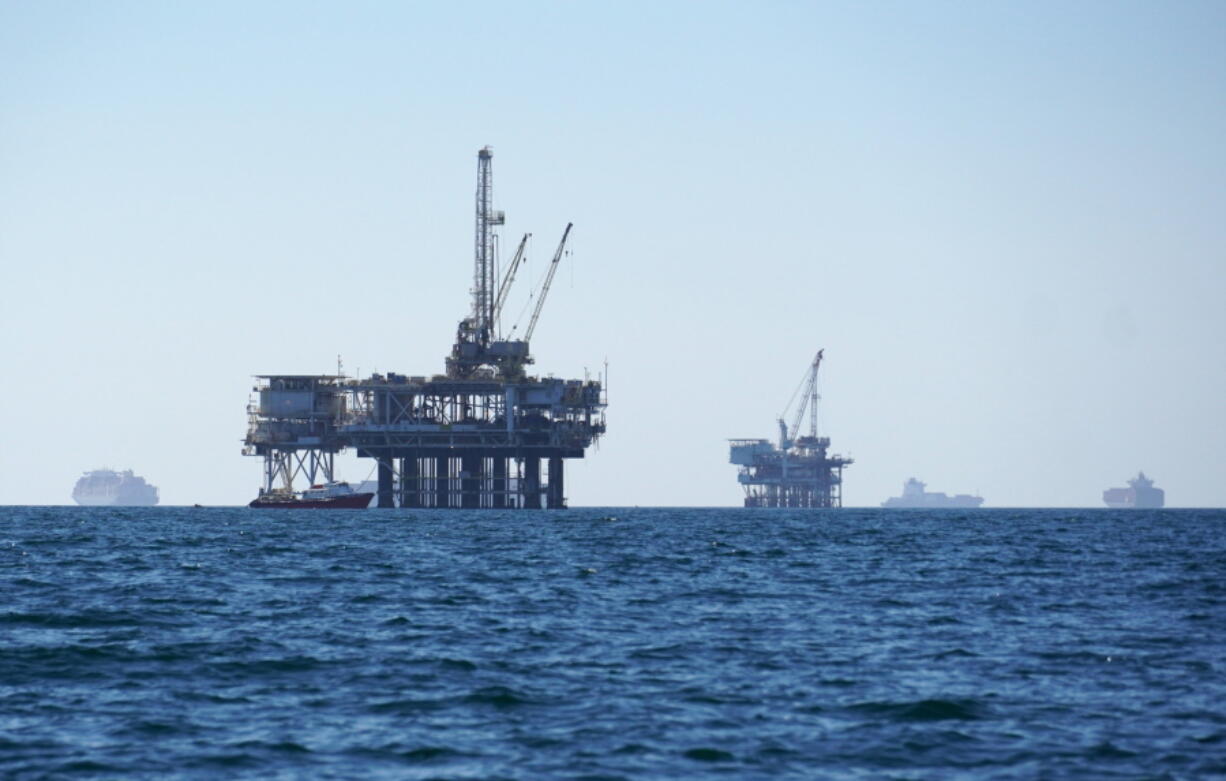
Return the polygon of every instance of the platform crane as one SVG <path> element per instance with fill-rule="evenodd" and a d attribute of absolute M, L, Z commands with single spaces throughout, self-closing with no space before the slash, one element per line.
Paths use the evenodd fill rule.
<path fill-rule="evenodd" d="M 531 318 L 522 339 L 530 344 L 532 335 L 534 331 L 555 274 L 560 263 L 569 234 L 574 223 L 568 223 L 552 260 L 544 281 Z"/>
<path fill-rule="evenodd" d="M 801 402 L 795 413 L 789 427 L 782 416 L 779 420 L 780 436 L 780 449 L 786 451 L 796 442 L 806 410 L 811 410 L 809 438 L 813 443 L 817 443 L 817 409 L 819 397 L 817 390 L 817 378 L 824 352 L 824 348 L 818 350 L 802 383 L 805 388 L 805 392 Z"/>
<path fill-rule="evenodd" d="M 519 244 L 514 256 L 508 266 L 494 302 L 492 313 L 492 323 L 496 326 L 498 322 L 509 291 L 514 282 L 517 271 L 523 260 L 527 242 L 532 234 L 525 233 Z"/>

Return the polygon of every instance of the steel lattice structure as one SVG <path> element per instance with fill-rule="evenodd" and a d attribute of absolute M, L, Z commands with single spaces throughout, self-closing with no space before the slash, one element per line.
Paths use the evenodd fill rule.
<path fill-rule="evenodd" d="M 523 340 L 501 340 L 498 333 L 498 311 L 523 252 L 526 237 L 501 282 L 497 278 L 495 226 L 504 224 L 504 213 L 492 209 L 492 153 L 487 146 L 478 152 L 473 302 L 470 314 L 459 323 L 445 374 L 428 377 L 390 373 L 355 379 L 338 375 L 259 375 L 254 389 L 259 398 L 251 404 L 244 453 L 264 458 L 265 469 L 260 494 L 292 494 L 300 477 L 312 484 L 334 480 L 334 455 L 349 448 L 378 463 L 377 506 L 488 508 L 564 508 L 563 459 L 578 458 L 604 433 L 607 400 L 601 381 L 529 377 L 525 368 L 533 362 L 528 341 L 572 226 L 568 225 L 538 296 L 532 321 Z"/>

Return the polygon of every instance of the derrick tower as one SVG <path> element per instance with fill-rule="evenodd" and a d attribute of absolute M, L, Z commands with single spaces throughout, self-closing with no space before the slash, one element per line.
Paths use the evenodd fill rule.
<path fill-rule="evenodd" d="M 505 213 L 492 208 L 492 150 L 487 146 L 478 151 L 472 301 L 468 314 L 460 322 L 442 375 L 373 374 L 363 379 L 333 375 L 264 375 L 257 378 L 259 401 L 250 407 L 245 453 L 264 457 L 266 475 L 259 493 L 293 492 L 295 478 L 334 480 L 333 455 L 348 448 L 377 463 L 377 507 L 525 509 L 565 507 L 564 459 L 581 457 L 605 430 L 605 398 L 602 382 L 588 378 L 568 380 L 527 376 L 526 368 L 534 363 L 529 344 L 573 226 L 568 223 L 535 297 L 535 309 L 521 339 L 503 339 L 500 329 L 501 312 L 524 258 L 530 233 L 524 235 L 504 272 L 498 273 L 496 228 L 505 224 Z"/>
<path fill-rule="evenodd" d="M 469 316 L 461 321 L 457 330 L 456 343 L 449 366 L 449 373 L 458 376 L 468 376 L 481 360 L 488 355 L 495 330 L 494 297 L 493 290 L 495 282 L 495 227 L 505 224 L 505 213 L 492 209 L 492 152 L 488 146 L 478 151 L 478 170 L 476 194 L 474 271 L 472 293 L 472 308 Z"/>

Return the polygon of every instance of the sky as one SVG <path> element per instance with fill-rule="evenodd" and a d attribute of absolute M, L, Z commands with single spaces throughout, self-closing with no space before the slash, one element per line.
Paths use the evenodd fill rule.
<path fill-rule="evenodd" d="M 83 470 L 130 467 L 160 488 L 163 504 L 241 504 L 255 496 L 262 465 L 241 453 L 253 374 L 334 372 L 339 354 L 346 372 L 440 373 L 458 321 L 469 310 L 476 150 L 492 145 L 495 205 L 507 213 L 504 244 L 531 230 L 529 279 L 539 279 L 568 220 L 576 227 L 532 343 L 540 373 L 574 378 L 609 367 L 608 435 L 566 474 L 571 506 L 735 506 L 742 501 L 726 439 L 776 436 L 775 420 L 821 347 L 819 429 L 856 462 L 845 471 L 845 504 L 875 507 L 914 475 L 939 492 L 979 492 L 990 506 L 1101 506 L 1101 492 L 1144 469 L 1166 493 L 1168 506 L 1226 507 L 1226 3 L 1214 2 L 302 3 L 0 2 L 0 504 L 64 504 Z M 342 478 L 366 479 L 372 461 L 341 458 Z"/>

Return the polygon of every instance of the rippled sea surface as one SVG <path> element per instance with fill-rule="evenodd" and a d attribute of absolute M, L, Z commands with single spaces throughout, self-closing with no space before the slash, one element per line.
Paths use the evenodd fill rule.
<path fill-rule="evenodd" d="M 524 779 L 822 778 L 1201 778 L 1226 771 L 1226 511 L 799 511 L 671 509 L 589 509 L 554 512 L 264 511 L 229 509 L 0 508 L 0 778 L 162 777 Z"/>

